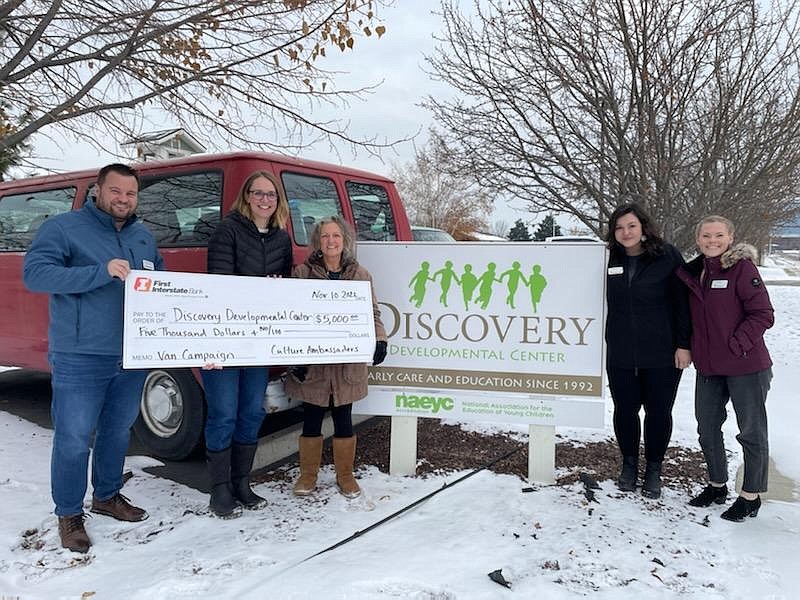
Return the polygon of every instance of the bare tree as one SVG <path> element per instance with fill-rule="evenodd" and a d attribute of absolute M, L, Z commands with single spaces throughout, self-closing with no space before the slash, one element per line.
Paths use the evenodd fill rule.
<path fill-rule="evenodd" d="M 321 138 L 376 147 L 380 142 L 373 139 L 352 139 L 346 132 L 347 122 L 316 120 L 312 112 L 324 102 L 340 105 L 351 95 L 369 90 L 334 90 L 332 74 L 319 66 L 326 53 L 352 51 L 358 38 L 384 34 L 384 26 L 377 23 L 376 9 L 387 0 L 224 0 L 11 0 L 0 4 L 0 152 L 15 147 L 34 133 L 56 126 L 81 137 L 90 137 L 100 128 L 120 137 L 134 135 L 155 108 L 214 144 L 219 138 L 230 143 L 292 150 Z M 265 128 L 270 138 L 261 137 Z"/>
<path fill-rule="evenodd" d="M 478 187 L 471 179 L 449 174 L 452 168 L 446 161 L 448 150 L 437 136 L 432 132 L 429 141 L 423 148 L 416 150 L 414 159 L 402 166 L 394 166 L 392 174 L 410 219 L 414 224 L 442 229 L 448 232 L 457 239 L 463 239 L 473 232 L 486 229 L 486 221 L 493 205 L 493 196 Z"/>
<path fill-rule="evenodd" d="M 511 227 L 509 221 L 502 219 L 497 219 L 491 223 L 489 233 L 496 236 L 506 238 Z"/>
<path fill-rule="evenodd" d="M 476 2 L 474 16 L 465 16 L 453 0 L 442 0 L 444 31 L 435 54 L 427 58 L 433 75 L 449 83 L 458 92 L 453 98 L 429 97 L 427 101 L 451 149 L 449 164 L 458 165 L 461 173 L 479 179 L 484 187 L 525 200 L 531 212 L 555 211 L 573 216 L 600 236 L 610 211 L 621 201 L 637 201 L 645 205 L 661 225 L 667 238 L 686 250 L 693 245 L 693 224 L 707 213 L 721 213 L 736 221 L 740 236 L 762 244 L 771 228 L 797 214 L 800 177 L 800 37 L 798 27 L 799 7 L 795 0 L 764 2 L 752 0 L 490 0 Z"/>

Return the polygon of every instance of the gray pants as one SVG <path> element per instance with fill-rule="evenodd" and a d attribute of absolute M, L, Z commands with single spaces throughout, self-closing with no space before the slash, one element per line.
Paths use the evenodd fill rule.
<path fill-rule="evenodd" d="M 727 418 L 726 404 L 731 399 L 740 432 L 736 438 L 743 448 L 744 458 L 744 476 L 742 490 L 753 493 L 767 492 L 769 455 L 766 404 L 766 398 L 772 376 L 771 368 L 763 371 L 741 376 L 704 376 L 698 373 L 696 378 L 695 399 L 695 413 L 698 424 L 699 441 L 706 460 L 710 481 L 717 483 L 728 482 L 727 461 L 721 427 Z"/>

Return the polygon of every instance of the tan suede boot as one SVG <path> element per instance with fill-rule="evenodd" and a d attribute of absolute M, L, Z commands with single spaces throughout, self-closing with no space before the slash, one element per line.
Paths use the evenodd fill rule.
<path fill-rule="evenodd" d="M 337 483 L 340 491 L 346 498 L 354 498 L 360 495 L 361 491 L 353 475 L 353 465 L 355 456 L 356 442 L 356 436 L 355 435 L 345 438 L 333 438 L 333 452 Z"/>
<path fill-rule="evenodd" d="M 323 436 L 317 436 L 309 437 L 305 436 L 299 436 L 299 456 L 300 476 L 294 486 L 293 493 L 298 496 L 305 496 L 310 494 L 314 491 L 320 466 L 323 441 Z"/>

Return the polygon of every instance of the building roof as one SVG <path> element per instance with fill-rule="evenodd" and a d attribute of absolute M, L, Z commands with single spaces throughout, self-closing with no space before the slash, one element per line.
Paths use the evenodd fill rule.
<path fill-rule="evenodd" d="M 180 137 L 197 152 L 203 152 L 207 149 L 190 134 L 182 128 L 174 128 L 148 132 L 124 141 L 121 145 L 127 146 L 145 143 L 159 145 L 163 144 L 176 137 Z"/>

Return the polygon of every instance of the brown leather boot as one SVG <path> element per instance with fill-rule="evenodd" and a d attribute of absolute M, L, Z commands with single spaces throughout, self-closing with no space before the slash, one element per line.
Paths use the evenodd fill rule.
<path fill-rule="evenodd" d="M 108 499 L 103 501 L 93 497 L 90 512 L 110 516 L 120 521 L 135 522 L 142 521 L 148 518 L 148 513 L 144 510 L 129 503 L 127 498 L 119 493 Z"/>
<path fill-rule="evenodd" d="M 79 513 L 74 515 L 58 517 L 58 529 L 62 547 L 70 550 L 74 552 L 85 553 L 89 550 L 91 543 L 83 524 L 84 514 Z"/>
<path fill-rule="evenodd" d="M 341 494 L 348 498 L 354 498 L 360 495 L 361 491 L 353 475 L 353 465 L 355 456 L 356 442 L 356 436 L 342 438 L 333 437 L 333 452 L 337 483 Z"/>
<path fill-rule="evenodd" d="M 314 491 L 320 466 L 323 442 L 323 436 L 299 436 L 299 458 L 300 476 L 294 486 L 293 493 L 298 496 L 305 496 L 310 494 Z"/>

